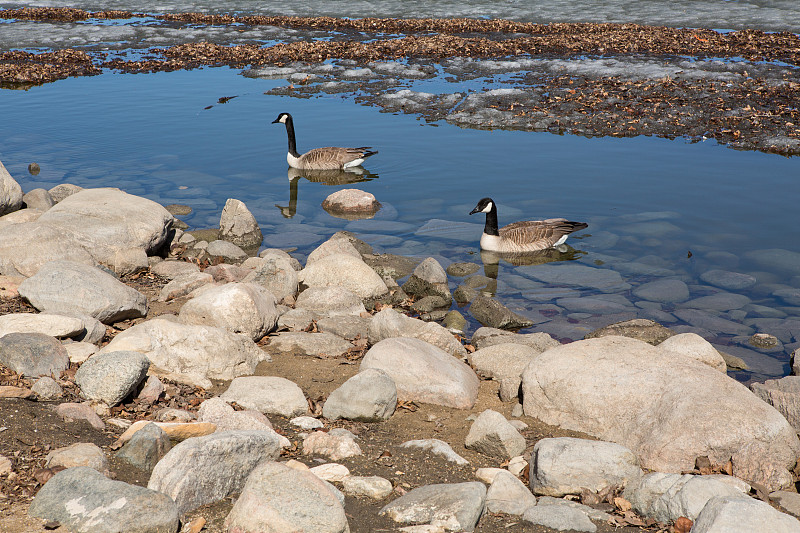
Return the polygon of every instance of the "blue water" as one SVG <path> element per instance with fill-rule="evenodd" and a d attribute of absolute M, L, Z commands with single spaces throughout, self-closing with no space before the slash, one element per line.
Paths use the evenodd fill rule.
<path fill-rule="evenodd" d="M 0 90 L 0 159 L 25 190 L 67 182 L 86 187 L 113 186 L 160 202 L 188 204 L 194 212 L 182 218 L 193 228 L 215 227 L 227 198 L 244 200 L 263 229 L 267 246 L 293 246 L 301 259 L 321 241 L 342 228 L 353 231 L 382 251 L 420 257 L 433 256 L 443 263 L 466 260 L 479 262 L 478 241 L 483 219 L 467 214 L 481 197 L 492 196 L 500 208 L 500 224 L 522 219 L 563 217 L 591 224 L 569 241 L 579 252 L 572 257 L 586 265 L 613 265 L 613 261 L 656 265 L 688 283 L 693 297 L 716 291 L 698 278 L 708 268 L 722 268 L 755 275 L 760 283 L 742 293 L 791 320 L 800 318 L 800 310 L 770 296 L 775 287 L 800 287 L 800 276 L 787 274 L 785 268 L 754 263 L 744 255 L 754 250 L 777 248 L 800 254 L 796 217 L 800 160 L 757 152 L 735 151 L 710 141 L 700 142 L 654 138 L 593 138 L 532 132 L 463 129 L 442 121 L 429 123 L 411 114 L 384 113 L 377 107 L 355 104 L 351 96 L 319 94 L 307 99 L 263 94 L 287 82 L 244 77 L 234 68 L 208 68 L 186 72 L 128 75 L 108 73 L 94 77 L 69 79 L 23 91 Z M 292 184 L 287 177 L 285 129 L 270 122 L 283 110 L 294 114 L 300 150 L 329 145 L 374 146 L 380 153 L 365 163 L 371 179 L 350 185 L 330 185 L 301 179 Z M 356 187 L 373 193 L 384 206 L 373 220 L 352 222 L 330 216 L 320 205 L 330 193 L 343 187 Z M 749 352 L 752 372 L 736 376 L 745 380 L 788 374 L 789 352 L 800 344 L 800 338 L 785 338 L 785 351 L 765 356 Z M 521 311 L 536 314 L 539 302 L 528 301 L 512 279 L 525 273 L 504 262 L 498 272 L 497 298 Z M 503 76 L 448 82 L 442 76 L 407 84 L 420 91 L 474 91 L 497 87 Z M 761 316 L 751 310 L 721 314 L 722 318 L 740 322 Z M 433 219 L 443 220 L 438 231 L 421 234 L 416 231 Z M 717 345 L 736 344 L 730 335 L 708 332 Z M 646 274 L 622 276 L 635 286 L 655 278 Z M 43 169 L 35 177 L 26 171 L 32 161 Z M 591 296 L 593 291 L 581 289 L 581 296 Z"/>
<path fill-rule="evenodd" d="M 465 130 L 441 122 L 430 125 L 412 116 L 381 113 L 375 108 L 358 106 L 336 95 L 296 100 L 262 94 L 282 82 L 244 78 L 228 67 L 195 71 L 70 79 L 24 91 L 0 91 L 4 120 L 0 125 L 0 158 L 26 190 L 68 182 L 83 186 L 111 185 L 135 190 L 158 201 L 173 196 L 192 206 L 192 194 L 203 193 L 187 222 L 201 227 L 217 216 L 228 195 L 255 206 L 288 193 L 285 158 L 286 142 L 284 129 L 270 123 L 281 110 L 294 113 L 300 149 L 326 145 L 372 145 L 381 152 L 364 166 L 381 178 L 359 186 L 396 208 L 402 221 L 420 225 L 430 217 L 477 222 L 465 215 L 481 196 L 494 196 L 501 208 L 501 223 L 517 216 L 536 217 L 562 216 L 582 220 L 650 211 L 678 211 L 687 246 L 712 234 L 738 233 L 739 243 L 725 243 L 734 254 L 756 247 L 780 247 L 800 251 L 800 243 L 783 229 L 792 227 L 794 199 L 800 168 L 799 159 L 727 149 L 709 141 L 701 143 L 642 137 L 619 139 L 508 131 Z M 330 191 L 327 187 L 306 182 L 301 188 L 298 216 L 320 218 L 319 204 Z M 40 164 L 43 172 L 33 177 L 25 170 L 32 160 Z M 219 97 L 238 96 L 221 105 Z M 330 225 L 345 224 L 329 217 Z"/>

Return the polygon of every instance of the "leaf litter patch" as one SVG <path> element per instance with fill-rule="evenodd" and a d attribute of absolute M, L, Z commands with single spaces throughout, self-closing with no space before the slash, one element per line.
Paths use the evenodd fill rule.
<path fill-rule="evenodd" d="M 621 24 L 538 24 L 499 20 L 447 19 L 349 19 L 328 17 L 244 16 L 181 13 L 149 16 L 168 24 L 266 26 L 316 32 L 312 35 L 299 34 L 276 44 L 192 42 L 152 49 L 133 60 L 97 51 L 63 50 L 38 54 L 16 50 L 0 54 L 0 84 L 26 87 L 72 76 L 96 75 L 107 69 L 131 73 L 181 70 L 209 66 L 246 67 L 245 76 L 286 78 L 290 83 L 269 93 L 307 98 L 316 94 L 348 94 L 362 104 L 380 106 L 386 111 L 416 114 L 430 121 L 444 120 L 462 127 L 486 129 L 499 128 L 599 136 L 655 135 L 668 138 L 685 137 L 693 141 L 712 139 L 735 148 L 790 155 L 800 153 L 800 121 L 796 104 L 800 87 L 800 37 L 789 32 L 769 33 L 753 30 L 731 32 Z M 90 12 L 66 8 L 26 8 L 0 11 L 0 19 L 68 22 L 133 18 L 147 15 L 118 11 Z M 477 78 L 481 82 L 475 89 L 455 92 L 416 90 L 442 70 L 454 84 Z M 511 78 L 497 80 L 501 73 L 514 73 Z"/>

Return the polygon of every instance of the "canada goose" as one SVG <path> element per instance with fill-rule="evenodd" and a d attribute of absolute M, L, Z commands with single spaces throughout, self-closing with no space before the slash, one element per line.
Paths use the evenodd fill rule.
<path fill-rule="evenodd" d="M 498 230 L 497 209 L 494 201 L 490 198 L 482 198 L 470 214 L 482 212 L 486 214 L 486 220 L 484 230 L 480 240 L 481 249 L 498 252 L 529 252 L 542 250 L 563 244 L 571 233 L 588 227 L 587 223 L 569 221 L 563 218 L 549 219 L 538 221 L 522 221 L 509 224 Z"/>
<path fill-rule="evenodd" d="M 285 123 L 288 137 L 288 146 L 287 161 L 290 167 L 309 170 L 338 170 L 358 166 L 367 158 L 378 153 L 377 151 L 372 151 L 370 147 L 347 148 L 337 147 L 325 147 L 313 149 L 301 155 L 297 152 L 295 135 L 292 116 L 288 113 L 280 113 L 277 119 L 271 123 Z"/>

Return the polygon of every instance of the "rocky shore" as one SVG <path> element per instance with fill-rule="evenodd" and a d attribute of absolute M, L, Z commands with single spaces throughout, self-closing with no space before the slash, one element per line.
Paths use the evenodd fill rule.
<path fill-rule="evenodd" d="M 68 184 L 25 193 L 0 164 L 0 506 L 2 531 L 304 531 L 313 532 L 378 531 L 555 531 L 800 532 L 796 463 L 800 453 L 797 376 L 747 387 L 727 376 L 726 358 L 698 334 L 674 332 L 650 320 L 618 323 L 564 345 L 546 333 L 514 333 L 532 322 L 469 285 L 480 266 L 471 262 L 443 266 L 435 259 L 378 254 L 350 233 L 338 232 L 313 250 L 303 263 L 282 249 L 259 249 L 263 236 L 247 206 L 231 198 L 209 240 L 179 229 L 182 223 L 160 204 L 114 189 L 82 189 Z M 481 327 L 468 335 L 465 317 L 451 307 L 454 288 Z M 336 196 L 336 211 L 361 210 L 361 194 Z"/>

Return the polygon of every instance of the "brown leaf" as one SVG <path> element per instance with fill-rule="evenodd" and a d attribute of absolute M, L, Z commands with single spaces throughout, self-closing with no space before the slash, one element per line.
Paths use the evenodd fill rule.
<path fill-rule="evenodd" d="M 633 505 L 626 499 L 622 497 L 615 497 L 612 502 L 615 507 L 624 513 L 630 511 Z"/>
<path fill-rule="evenodd" d="M 529 484 L 530 466 L 530 464 L 526 464 L 522 471 L 520 473 L 520 478 L 526 486 Z"/>
<path fill-rule="evenodd" d="M 33 475 L 37 482 L 43 485 L 50 479 L 52 478 L 55 473 L 52 469 L 46 468 L 39 468 L 34 471 Z"/>
<path fill-rule="evenodd" d="M 399 408 L 407 410 L 411 412 L 414 412 L 418 410 L 419 406 L 412 401 L 398 401 L 397 406 Z"/>
<path fill-rule="evenodd" d="M 725 464 L 721 466 L 721 471 L 726 474 L 730 476 L 734 475 L 733 474 L 733 468 L 732 461 L 728 460 Z"/>
<path fill-rule="evenodd" d="M 601 499 L 596 493 L 586 488 L 582 488 L 580 494 L 580 500 L 582 504 L 587 505 L 595 505 L 600 503 Z"/>
<path fill-rule="evenodd" d="M 185 524 L 180 533 L 199 533 L 205 526 L 206 522 L 205 518 L 201 517 L 198 517 L 186 524 Z"/>
<path fill-rule="evenodd" d="M 384 450 L 379 456 L 379 458 L 390 457 L 392 457 L 392 454 L 388 450 Z"/>
<path fill-rule="evenodd" d="M 627 511 L 623 513 L 623 517 L 627 524 L 636 526 L 643 527 L 647 525 L 647 523 L 631 511 Z"/>
<path fill-rule="evenodd" d="M 689 533 L 693 525 L 693 521 L 687 518 L 688 517 L 680 516 L 675 522 L 673 526 L 674 533 Z"/>
<path fill-rule="evenodd" d="M 758 483 L 754 482 L 750 482 L 751 487 L 756 491 L 756 495 L 761 501 L 769 502 L 769 492 L 766 487 Z"/>
<path fill-rule="evenodd" d="M 695 463 L 695 467 L 699 470 L 702 475 L 709 475 L 713 473 L 712 464 L 708 456 L 697 456 Z"/>

